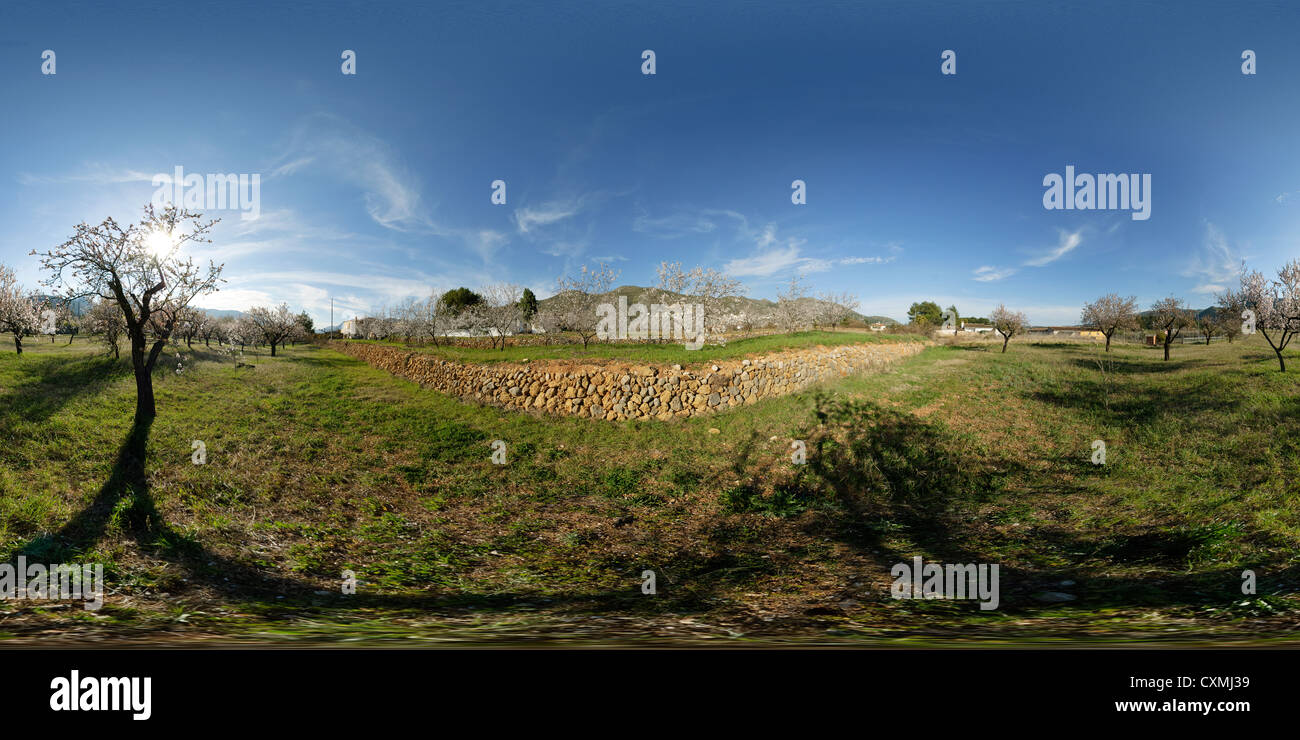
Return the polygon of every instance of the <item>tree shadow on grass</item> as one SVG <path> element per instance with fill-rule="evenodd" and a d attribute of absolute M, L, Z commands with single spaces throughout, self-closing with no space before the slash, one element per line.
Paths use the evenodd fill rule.
<path fill-rule="evenodd" d="M 998 563 L 988 549 L 1003 546 L 985 532 L 983 540 L 967 536 L 972 506 L 999 496 L 1003 477 L 1025 472 L 1021 464 L 972 448 L 971 441 L 914 415 L 870 403 L 817 396 L 813 415 L 826 433 L 810 438 L 807 487 L 820 486 L 831 505 L 804 525 L 809 535 L 839 540 L 887 569 L 920 553 L 929 562 Z M 368 609 L 418 609 L 435 614 L 507 612 L 540 600 L 579 616 L 658 616 L 709 613 L 757 577 L 775 575 L 777 568 L 759 550 L 704 553 L 685 549 L 650 562 L 634 554 L 608 555 L 600 561 L 601 569 L 626 579 L 627 587 L 576 589 L 557 596 L 527 590 L 473 591 L 462 587 L 434 594 L 363 594 L 316 599 L 314 603 L 349 614 Z M 113 529 L 129 533 L 143 551 L 186 570 L 192 586 L 205 586 L 236 603 L 262 604 L 270 618 L 293 618 L 275 608 L 299 609 L 313 597 L 311 584 L 217 554 L 167 524 L 151 499 L 146 468 L 150 423 L 135 424 L 120 448 L 112 473 L 92 502 L 57 532 L 27 543 L 19 552 L 43 562 L 68 562 L 85 553 Z M 1178 565 L 1206 542 L 1207 533 L 1193 529 L 1174 539 L 1154 531 L 1100 541 L 1073 532 L 1049 531 L 1034 535 L 1060 552 L 1077 552 L 1080 567 L 1106 559 L 1145 562 L 1160 568 L 1155 574 L 1087 578 L 1078 608 L 1217 604 L 1242 598 L 1230 588 L 1240 577 L 1229 568 L 1194 574 L 1180 573 Z M 1015 613 L 1034 607 L 1029 594 L 1060 578 L 1061 568 L 1002 567 L 1002 610 Z M 740 445 L 728 474 L 749 474 L 760 441 L 756 432 Z M 661 596 L 653 598 L 639 592 L 639 570 L 653 568 L 663 575 Z M 1269 576 L 1274 582 L 1294 583 L 1296 567 L 1273 568 Z M 716 475 L 707 485 L 725 485 Z M 893 544 L 903 534 L 906 545 Z"/>
<path fill-rule="evenodd" d="M 157 509 L 150 492 L 146 468 L 148 440 L 152 424 L 151 420 L 134 423 L 119 450 L 110 476 L 90 503 L 56 532 L 40 535 L 17 549 L 16 553 L 32 560 L 52 563 L 70 562 L 90 551 L 112 528 L 119 528 L 135 540 L 143 551 L 177 565 L 189 572 L 194 581 L 234 596 L 247 597 L 253 592 L 281 595 L 308 590 L 307 585 L 247 565 L 207 550 L 192 537 L 171 528 Z"/>
<path fill-rule="evenodd" d="M 131 375 L 130 363 L 117 359 L 101 356 L 88 356 L 70 360 L 59 355 L 23 357 L 19 371 L 24 377 L 11 391 L 0 396 L 0 407 L 6 414 L 10 414 L 29 422 L 46 420 L 77 398 L 97 394 L 107 386 Z"/>
<path fill-rule="evenodd" d="M 1185 416 L 1209 412 L 1228 414 L 1237 410 L 1241 403 L 1239 398 L 1224 399 L 1223 388 L 1216 384 L 1217 378 L 1201 376 L 1184 376 L 1172 387 L 1155 387 L 1126 384 L 1110 387 L 1102 380 L 1072 380 L 1057 386 L 1049 386 L 1027 394 L 1031 399 L 1063 408 L 1090 413 L 1105 413 L 1128 426 L 1143 426 L 1172 415 Z"/>
<path fill-rule="evenodd" d="M 981 538 L 971 537 L 970 519 L 980 504 L 1001 499 L 1004 479 L 1040 481 L 1045 474 L 1023 462 L 971 447 L 972 441 L 912 415 L 868 402 L 819 398 L 815 412 L 826 433 L 810 446 L 808 468 L 833 498 L 834 514 L 818 517 L 807 526 L 810 535 L 838 539 L 886 570 L 919 554 L 928 562 L 1000 564 L 1003 612 L 1040 608 L 1031 597 L 1063 579 L 1062 572 L 1112 570 L 1141 565 L 1141 571 L 1087 578 L 1077 607 L 1086 610 L 1108 607 L 1221 605 L 1241 601 L 1241 571 L 1230 566 L 1192 572 L 1191 563 L 1220 546 L 1248 540 L 1275 552 L 1285 552 L 1287 543 L 1255 533 L 1238 524 L 1191 522 L 1151 526 L 1139 532 L 1072 532 L 1044 522 L 1032 528 L 1028 544 L 1047 547 L 1058 563 L 1050 567 L 1012 566 L 1000 561 L 997 551 L 1020 551 L 1026 546 L 985 530 Z M 1065 467 L 1040 485 L 1045 496 L 1089 495 L 1087 455 L 1062 461 Z M 1295 589 L 1300 568 L 1283 560 L 1255 565 L 1268 576 L 1273 594 Z M 1033 554 L 1026 554 L 1021 563 L 1033 563 Z M 907 543 L 901 548 L 890 543 L 895 539 Z"/>
<path fill-rule="evenodd" d="M 1165 363 L 1157 358 L 1135 359 L 1119 356 L 1114 353 L 1098 353 L 1071 359 L 1070 363 L 1076 367 L 1090 372 L 1099 372 L 1098 361 L 1104 363 L 1108 372 L 1127 375 L 1137 375 L 1173 373 L 1190 367 L 1185 363 L 1172 361 Z"/>

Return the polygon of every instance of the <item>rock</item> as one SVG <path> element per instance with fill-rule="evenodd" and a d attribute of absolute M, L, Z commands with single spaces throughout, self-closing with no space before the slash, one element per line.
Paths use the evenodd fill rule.
<path fill-rule="evenodd" d="M 876 370 L 926 348 L 923 343 L 856 345 L 830 350 L 823 348 L 794 349 L 756 360 L 739 359 L 726 370 L 717 364 L 705 366 L 703 374 L 684 370 L 680 363 L 660 369 L 649 365 L 633 366 L 612 362 L 598 365 L 547 361 L 535 370 L 527 357 L 517 364 L 460 363 L 397 348 L 336 341 L 329 346 L 422 386 L 456 397 L 512 409 L 537 409 L 544 413 L 605 419 L 693 417 L 802 390 L 810 383 L 829 377 Z M 529 346 L 522 337 L 520 346 Z"/>
<path fill-rule="evenodd" d="M 1078 598 L 1071 594 L 1058 591 L 1046 591 L 1032 595 L 1034 599 L 1040 602 L 1047 603 L 1061 603 L 1073 601 Z"/>
<path fill-rule="evenodd" d="M 720 434 L 720 430 L 717 428 L 711 428 L 707 431 L 711 434 Z"/>

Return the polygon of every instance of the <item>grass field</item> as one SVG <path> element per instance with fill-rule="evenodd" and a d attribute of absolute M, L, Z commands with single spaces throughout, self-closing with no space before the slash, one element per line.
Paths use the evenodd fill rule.
<path fill-rule="evenodd" d="M 1300 622 L 1300 469 L 1300 373 L 1281 373 L 1263 340 L 1174 348 L 1174 360 L 1162 363 L 1159 349 L 1120 344 L 1106 357 L 1094 345 L 1013 342 L 1005 355 L 995 346 L 934 346 L 880 374 L 853 377 L 716 416 L 682 421 L 609 423 L 521 414 L 456 402 L 325 348 L 300 345 L 242 367 L 196 346 L 179 375 L 170 349 L 155 379 L 159 416 L 150 428 L 131 430 L 134 389 L 126 360 L 114 361 L 82 338 L 70 346 L 28 340 L 23 356 L 0 352 L 0 555 L 44 562 L 102 562 L 110 593 L 99 613 L 42 602 L 0 602 L 0 636 L 11 641 L 440 642 L 803 644 L 1005 644 L 1294 641 Z M 982 612 L 974 602 L 892 600 L 890 567 L 917 554 L 929 561 L 996 563 L 1002 567 L 1000 609 Z M 808 465 L 791 464 L 790 442 L 806 440 Z M 357 595 L 339 593 L 342 570 L 356 571 Z M 657 572 L 658 594 L 641 594 L 641 572 Z M 491 463 L 492 440 L 507 442 L 507 465 Z M 1091 464 L 1092 441 L 1107 445 L 1106 465 Z M 1258 576 L 1258 594 L 1241 593 L 1246 568 Z M 192 441 L 206 443 L 207 464 L 191 463 Z M 1069 593 L 1075 599 L 1051 604 L 1047 592 Z"/>

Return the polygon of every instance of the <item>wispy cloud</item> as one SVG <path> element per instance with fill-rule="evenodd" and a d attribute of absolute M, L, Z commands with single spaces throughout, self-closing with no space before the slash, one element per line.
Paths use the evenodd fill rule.
<path fill-rule="evenodd" d="M 418 179 L 404 167 L 387 143 L 336 116 L 319 113 L 306 117 L 294 128 L 287 148 L 269 169 L 274 176 L 288 176 L 309 171 L 319 171 L 356 186 L 368 215 L 384 228 L 402 232 L 443 232 L 433 220 L 422 201 Z"/>
<path fill-rule="evenodd" d="M 984 265 L 977 268 L 972 272 L 972 279 L 981 282 L 990 282 L 1002 280 L 1018 273 L 1021 267 L 1042 267 L 1050 264 L 1060 259 L 1074 250 L 1083 243 L 1083 228 L 1070 232 L 1063 229 L 1058 229 L 1059 238 L 1057 246 L 1040 255 L 1031 258 L 1021 263 L 1020 267 L 1005 267 L 990 265 Z"/>
<path fill-rule="evenodd" d="M 655 237 L 671 239 L 686 236 L 700 235 L 714 232 L 719 227 L 714 219 L 700 211 L 680 211 L 663 217 L 653 218 L 642 207 L 641 212 L 633 221 L 632 226 L 633 231 Z"/>
<path fill-rule="evenodd" d="M 104 185 L 138 183 L 150 183 L 156 173 L 126 168 L 113 168 L 103 164 L 88 164 L 83 171 L 58 175 L 35 175 L 28 173 L 20 173 L 17 178 L 19 183 L 25 186 L 45 184 L 61 184 L 80 183 L 96 185 Z"/>
<path fill-rule="evenodd" d="M 988 282 L 1001 280 L 1014 274 L 1018 271 L 1016 268 L 1000 268 L 986 265 L 978 268 L 973 272 L 973 279 L 982 282 Z"/>
<path fill-rule="evenodd" d="M 1060 229 L 1059 234 L 1059 240 L 1057 246 L 1044 254 L 1024 262 L 1024 266 L 1040 267 L 1054 262 L 1077 248 L 1083 241 L 1083 229 L 1070 232 Z"/>
<path fill-rule="evenodd" d="M 822 272 L 832 269 L 836 260 L 802 256 L 802 251 L 807 239 L 792 236 L 786 237 L 778 235 L 778 227 L 770 222 L 756 231 L 749 229 L 747 220 L 742 217 L 738 218 L 738 228 L 741 239 L 752 240 L 755 251 L 748 256 L 730 260 L 723 268 L 724 272 L 736 277 L 768 277 L 791 270 L 807 273 Z"/>
<path fill-rule="evenodd" d="M 868 257 L 852 257 L 839 259 L 838 263 L 842 265 L 867 264 L 885 264 L 895 261 L 895 256 L 884 257 L 874 256 Z"/>
<path fill-rule="evenodd" d="M 1206 295 L 1222 292 L 1237 280 L 1241 264 L 1244 257 L 1239 249 L 1230 243 L 1223 231 L 1212 223 L 1207 222 L 1205 236 L 1200 250 L 1187 261 L 1181 275 L 1198 280 L 1198 284 L 1191 291 L 1195 293 Z"/>
<path fill-rule="evenodd" d="M 514 220 L 521 234 L 528 234 L 538 226 L 550 225 L 573 216 L 579 212 L 579 208 L 576 202 L 564 203 L 557 203 L 553 202 L 536 207 L 526 207 L 514 210 Z"/>

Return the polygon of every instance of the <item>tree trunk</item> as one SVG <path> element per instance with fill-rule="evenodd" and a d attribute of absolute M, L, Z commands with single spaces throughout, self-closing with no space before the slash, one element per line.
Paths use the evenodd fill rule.
<path fill-rule="evenodd" d="M 16 354 L 21 355 L 22 353 L 22 347 L 21 338 L 19 334 L 15 331 L 14 337 L 14 341 L 16 349 Z"/>
<path fill-rule="evenodd" d="M 1114 332 L 1112 331 L 1111 333 L 1105 334 L 1105 352 L 1109 352 L 1111 341 L 1112 336 Z"/>
<path fill-rule="evenodd" d="M 276 344 L 273 340 L 270 344 L 271 354 L 272 358 L 276 356 Z"/>
<path fill-rule="evenodd" d="M 1002 349 L 1002 353 L 1006 353 L 1007 345 L 1009 341 L 1010 336 L 1004 336 L 1004 343 Z"/>
<path fill-rule="evenodd" d="M 135 423 L 149 423 L 156 417 L 156 410 L 151 372 L 163 347 L 164 341 L 156 342 L 151 351 L 146 355 L 146 339 L 143 332 L 143 327 L 138 327 L 131 330 L 131 360 L 137 387 L 137 400 L 135 416 Z"/>
<path fill-rule="evenodd" d="M 1284 356 L 1280 350 L 1275 349 L 1275 353 L 1279 362 L 1279 371 L 1284 373 L 1286 371 L 1285 364 Z"/>
<path fill-rule="evenodd" d="M 1164 355 L 1164 360 L 1167 361 L 1170 359 L 1170 346 L 1171 340 L 1167 337 L 1163 345 Z"/>
<path fill-rule="evenodd" d="M 135 418 L 135 423 L 144 423 L 156 417 L 156 410 L 151 375 L 147 368 L 135 367 L 135 375 L 137 390 L 137 400 Z"/>

